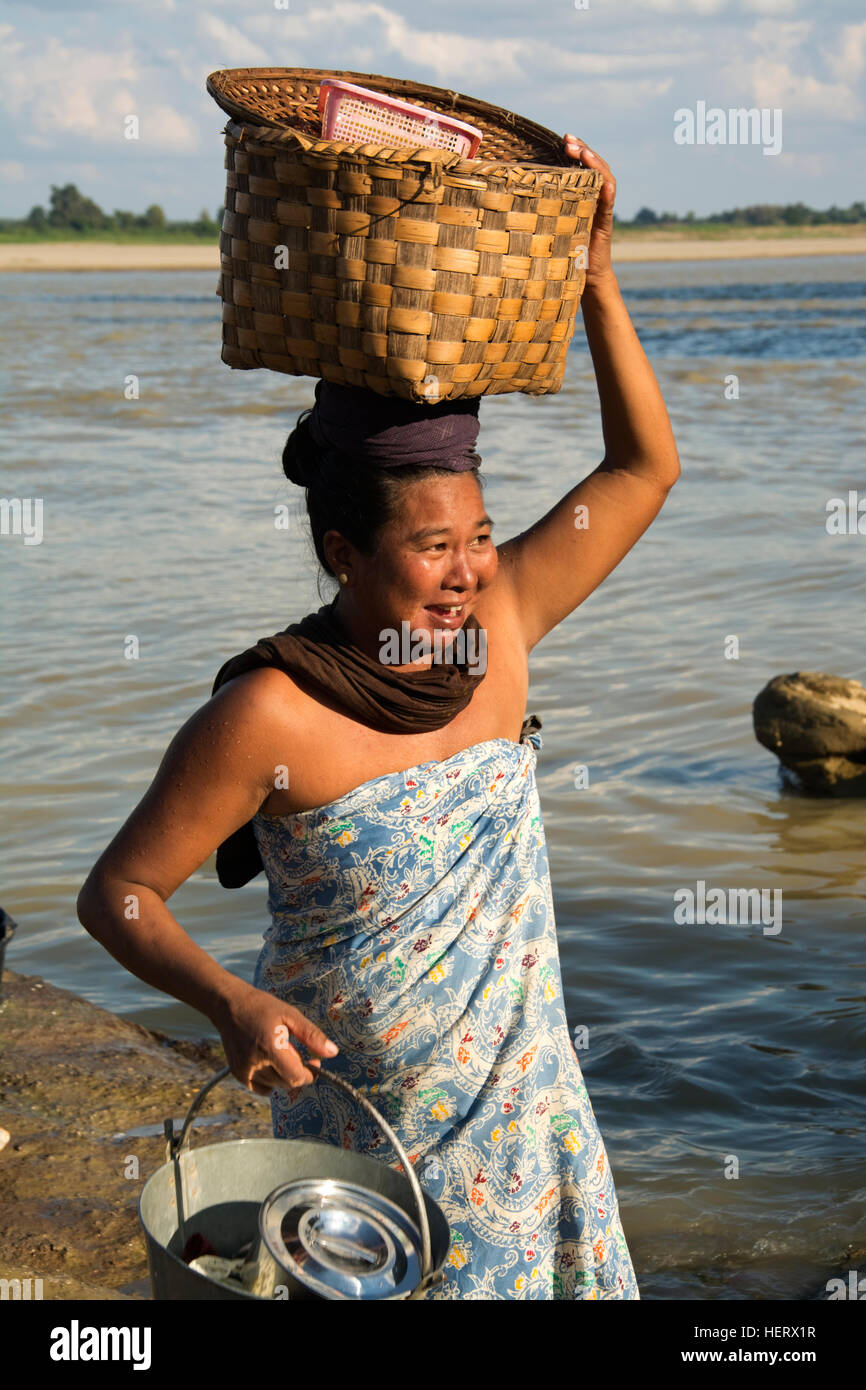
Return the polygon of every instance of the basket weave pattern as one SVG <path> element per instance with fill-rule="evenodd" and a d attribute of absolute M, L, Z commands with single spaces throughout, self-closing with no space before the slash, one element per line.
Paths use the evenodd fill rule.
<path fill-rule="evenodd" d="M 207 87 L 223 107 L 236 116 L 225 128 L 227 182 L 218 293 L 223 301 L 223 361 L 235 368 L 266 368 L 287 374 L 317 376 L 421 402 L 514 391 L 543 394 L 559 390 L 586 273 L 577 252 L 588 243 L 601 177 L 566 160 L 559 137 L 540 126 L 463 95 L 374 75 L 286 69 L 212 74 Z M 448 151 L 344 144 L 321 139 L 316 105 L 320 80 L 336 75 L 469 120 L 484 130 L 483 159 L 468 160 Z"/>

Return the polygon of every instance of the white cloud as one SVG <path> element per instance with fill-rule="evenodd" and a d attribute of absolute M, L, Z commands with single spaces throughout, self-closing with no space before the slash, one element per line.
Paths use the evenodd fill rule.
<path fill-rule="evenodd" d="M 124 91 L 123 84 L 136 82 L 138 73 L 131 53 L 103 53 L 66 47 L 52 35 L 47 41 L 27 45 L 14 39 L 6 43 L 6 54 L 11 57 L 0 97 L 9 114 L 27 124 L 21 136 L 26 141 L 31 134 L 34 143 L 47 144 L 65 131 L 98 138 L 106 126 L 106 106 L 112 107 L 117 94 Z"/>
<path fill-rule="evenodd" d="M 166 62 L 172 65 L 179 79 L 200 91 L 205 86 L 200 74 L 213 70 L 199 55 L 196 49 L 190 52 L 176 47 L 166 47 L 163 51 L 163 56 Z"/>
<path fill-rule="evenodd" d="M 814 154 L 810 155 L 799 152 L 781 152 L 774 160 L 778 167 L 789 171 L 796 176 L 810 175 L 819 178 L 827 175 L 831 161 L 835 168 L 835 161 L 829 156 Z M 809 198 L 804 196 L 799 200 L 810 202 Z"/>
<path fill-rule="evenodd" d="M 160 104 L 152 108 L 145 105 L 141 110 L 141 141 L 150 146 L 154 144 L 160 149 L 176 151 L 192 151 L 199 148 L 199 133 L 197 128 L 178 112 L 166 104 Z"/>
<path fill-rule="evenodd" d="M 852 84 L 858 80 L 866 67 L 866 21 L 859 24 L 845 25 L 839 37 L 838 52 L 827 54 L 827 66 L 836 79 L 847 84 Z"/>
<path fill-rule="evenodd" d="M 245 35 L 241 30 L 211 14 L 197 15 L 196 27 L 199 34 L 212 42 L 215 54 L 210 69 L 221 67 L 274 66 L 274 56 Z M 268 16 L 268 24 L 272 21 L 273 16 Z"/>
<path fill-rule="evenodd" d="M 688 55 L 669 52 L 656 52 L 651 55 L 639 54 L 570 53 L 564 50 L 553 50 L 541 45 L 535 45 L 538 55 L 548 72 L 557 69 L 592 78 L 613 77 L 618 74 L 645 73 L 653 69 L 667 69 L 685 64 L 690 60 Z"/>
<path fill-rule="evenodd" d="M 49 150 L 62 138 L 70 135 L 90 141 L 94 145 L 123 147 L 123 118 L 135 113 L 141 122 L 141 138 L 160 148 L 191 151 L 199 146 L 198 130 L 188 120 L 149 89 L 129 42 L 123 50 L 103 51 L 67 45 L 53 35 L 45 41 L 6 40 L 5 51 L 10 58 L 0 97 L 8 115 L 20 122 L 21 143 Z"/>
<path fill-rule="evenodd" d="M 427 29 L 408 23 L 403 15 L 374 0 L 338 0 L 334 3 L 312 6 L 292 19 L 291 36 L 294 44 L 320 42 L 325 35 L 340 34 L 342 45 L 337 66 L 360 71 L 382 71 L 383 67 L 395 68 L 394 56 L 432 72 L 431 80 L 449 89 L 458 85 L 471 91 L 481 75 L 519 83 L 544 82 L 552 73 L 565 72 L 581 76 L 602 76 L 684 65 L 690 61 L 689 52 L 641 50 L 633 53 L 617 53 L 610 51 L 587 52 L 580 44 L 578 31 L 572 26 L 563 30 L 562 43 L 556 44 L 533 37 L 531 14 L 526 17 L 526 34 L 511 39 L 476 36 L 455 30 Z M 248 21 L 248 27 L 272 44 L 275 33 L 275 16 L 263 13 Z M 259 49 L 261 65 L 273 63 L 273 46 L 268 54 Z M 214 32 L 229 28 L 212 19 L 207 27 Z M 430 10 L 430 18 L 435 23 L 435 10 Z M 236 65 L 233 56 L 225 65 Z"/>
<path fill-rule="evenodd" d="M 32 177 L 33 170 L 26 169 L 24 165 L 16 161 L 0 161 L 0 180 L 8 183 L 25 181 L 29 181 Z"/>
<path fill-rule="evenodd" d="M 667 77 L 662 79 L 642 79 L 625 78 L 604 80 L 603 87 L 605 105 L 608 110 L 614 105 L 619 113 L 636 109 L 643 110 L 652 100 L 666 95 L 673 85 L 673 77 Z M 595 139 L 602 140 L 601 132 L 609 118 L 605 115 L 604 120 L 594 111 L 591 118 L 600 134 Z M 573 124 L 566 128 L 573 130 Z M 584 124 L 589 125 L 589 117 Z M 590 136 L 582 137 L 587 138 L 591 144 Z"/>
<path fill-rule="evenodd" d="M 583 87 L 580 99 L 575 99 L 574 88 L 567 77 L 563 80 L 560 74 L 556 81 L 551 80 L 546 84 L 545 97 L 553 104 L 567 105 L 570 109 L 561 119 L 559 125 L 562 133 L 570 131 L 604 153 L 605 131 L 611 139 L 611 123 L 609 112 L 615 108 L 618 119 L 627 115 L 630 126 L 637 134 L 645 119 L 647 109 L 652 102 L 667 95 L 675 82 L 672 76 L 640 78 L 629 76 L 588 79 Z M 635 111 L 641 112 L 640 125 L 635 120 Z"/>
<path fill-rule="evenodd" d="M 835 77 L 858 73 L 862 57 L 863 39 L 860 32 L 866 25 L 847 26 L 845 33 L 849 35 L 834 58 L 828 59 L 813 39 L 813 21 L 805 20 L 785 22 L 761 20 L 752 26 L 721 74 L 726 86 L 726 98 L 731 101 L 742 96 L 750 104 L 768 108 L 782 108 L 786 118 L 807 117 L 851 122 L 860 115 L 862 103 L 850 80 L 824 81 L 815 71 L 822 56 Z"/>
<path fill-rule="evenodd" d="M 348 61 L 359 62 L 362 52 L 367 60 L 372 49 L 378 54 L 395 54 L 417 65 L 430 68 L 447 87 L 467 77 L 477 78 L 480 71 L 493 70 L 500 77 L 520 78 L 527 69 L 527 40 L 474 37 L 464 33 L 419 29 L 409 24 L 402 15 L 379 3 L 357 3 L 353 0 L 337 0 L 336 4 L 312 6 L 293 20 L 291 32 L 293 41 L 339 34 L 345 45 L 347 33 L 357 33 L 359 56 L 347 60 L 345 47 L 341 51 L 340 68 Z M 273 32 L 273 16 L 261 16 L 250 26 L 269 35 Z M 375 70 L 381 70 L 382 56 Z"/>
<path fill-rule="evenodd" d="M 696 15 L 709 17 L 717 15 L 729 19 L 738 13 L 774 15 L 796 13 L 801 6 L 801 0 L 736 0 L 736 4 L 730 0 L 642 0 L 641 9 L 666 14 Z"/>
<path fill-rule="evenodd" d="M 810 76 L 796 74 L 791 66 L 783 60 L 775 61 L 763 58 L 754 60 L 740 70 L 740 82 L 748 91 L 750 102 L 759 107 L 788 109 L 802 115 L 807 111 L 818 115 L 822 84 Z M 838 103 L 838 94 L 830 98 L 830 110 Z"/>
<path fill-rule="evenodd" d="M 763 19 L 758 21 L 749 29 L 747 37 L 751 43 L 769 55 L 778 56 L 782 55 L 790 57 L 797 51 L 802 49 L 814 26 L 811 20 L 780 21 Z"/>

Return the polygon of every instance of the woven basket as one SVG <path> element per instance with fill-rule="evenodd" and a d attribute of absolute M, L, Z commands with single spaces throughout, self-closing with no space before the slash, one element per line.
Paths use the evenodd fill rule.
<path fill-rule="evenodd" d="M 586 252 L 602 176 L 568 161 L 561 137 L 530 120 L 459 93 L 373 74 L 302 69 L 246 69 L 215 72 L 206 80 L 209 93 L 232 118 L 225 129 L 227 184 L 220 244 L 222 269 L 217 292 L 223 300 L 223 361 L 235 369 L 264 368 L 293 375 L 308 375 L 422 402 L 516 391 L 537 395 L 559 391 L 585 276 Z M 346 144 L 322 140 L 317 103 L 320 81 L 327 76 L 345 79 L 466 120 L 485 132 L 478 158 L 469 160 L 449 151 Z"/>

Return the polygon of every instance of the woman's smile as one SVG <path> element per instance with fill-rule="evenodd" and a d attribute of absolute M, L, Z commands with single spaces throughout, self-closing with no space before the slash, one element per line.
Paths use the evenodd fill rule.
<path fill-rule="evenodd" d="M 427 605 L 423 610 L 430 618 L 434 626 L 439 626 L 449 629 L 457 628 L 463 623 L 468 611 L 468 605 L 464 602 L 457 605 L 443 605 L 435 604 Z"/>

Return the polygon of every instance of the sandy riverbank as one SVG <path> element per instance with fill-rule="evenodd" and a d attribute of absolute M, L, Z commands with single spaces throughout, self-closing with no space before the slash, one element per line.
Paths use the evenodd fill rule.
<path fill-rule="evenodd" d="M 176 1041 L 131 1023 L 37 977 L 5 971 L 0 1009 L 0 1125 L 11 1136 L 0 1152 L 0 1279 L 40 1279 L 45 1300 L 150 1298 L 146 1251 L 136 1210 L 145 1180 L 164 1162 L 163 1120 L 171 1115 L 179 1126 L 196 1091 L 225 1064 L 219 1044 Z M 228 1081 L 200 1112 L 207 1141 L 272 1136 L 270 1106 Z"/>
<path fill-rule="evenodd" d="M 64 272 L 77 271 L 208 270 L 218 272 L 221 265 L 217 246 L 150 244 L 71 241 L 34 243 L 0 243 L 0 271 Z M 614 242 L 613 257 L 616 264 L 669 261 L 692 261 L 866 254 L 866 234 L 709 238 L 705 239 L 651 232 L 635 236 L 625 235 Z"/>
<path fill-rule="evenodd" d="M 71 242 L 16 243 L 0 244 L 0 271 L 64 272 L 69 271 L 211 270 L 218 273 L 220 266 L 219 250 L 216 246 L 149 244 L 70 241 Z"/>

